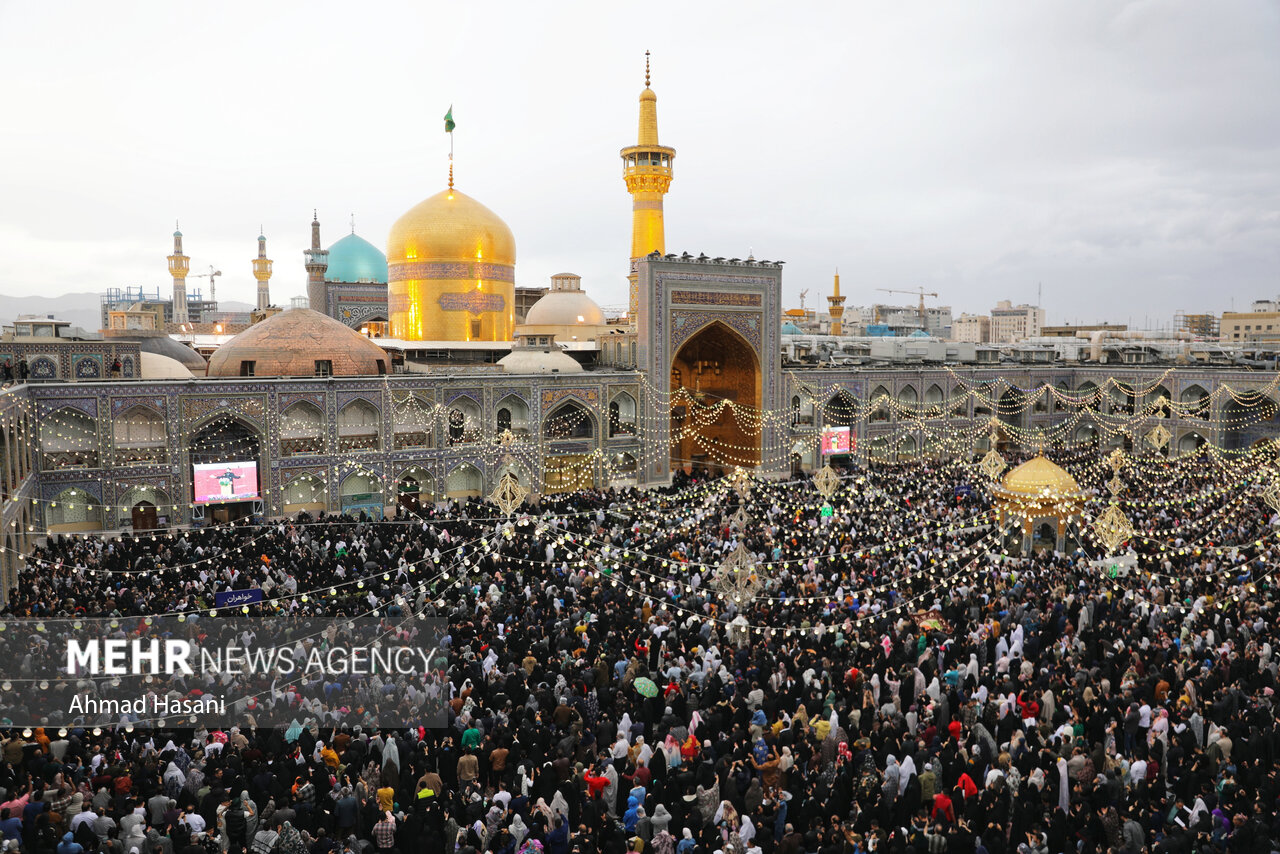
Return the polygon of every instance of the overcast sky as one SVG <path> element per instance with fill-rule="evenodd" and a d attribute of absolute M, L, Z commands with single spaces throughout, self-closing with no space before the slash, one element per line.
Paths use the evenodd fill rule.
<path fill-rule="evenodd" d="M 1168 321 L 1175 309 L 1220 311 L 1280 292 L 1280 9 L 1276 2 L 1110 2 L 808 3 L 700 2 L 687 4 L 383 2 L 0 2 L 0 294 L 51 294 L 137 284 L 169 290 L 166 266 L 174 220 L 180 220 L 193 272 L 220 267 L 219 298 L 253 301 L 252 259 L 261 223 L 274 261 L 273 301 L 306 293 L 302 258 L 313 208 L 319 208 L 325 245 L 345 234 L 353 211 L 357 232 L 383 249 L 388 228 L 403 211 L 445 186 L 448 144 L 441 117 L 455 108 L 457 185 L 505 218 L 518 239 L 517 283 L 537 287 L 563 269 L 581 274 L 590 293 L 605 306 L 624 304 L 631 215 L 617 150 L 634 142 L 645 49 L 652 50 L 661 142 L 676 147 L 675 179 L 666 201 L 667 251 L 786 260 L 784 303 L 822 304 L 837 266 L 850 304 L 903 299 L 874 289 L 927 287 L 958 312 L 988 310 L 997 298 L 1034 302 L 1041 282 L 1050 321 Z"/>

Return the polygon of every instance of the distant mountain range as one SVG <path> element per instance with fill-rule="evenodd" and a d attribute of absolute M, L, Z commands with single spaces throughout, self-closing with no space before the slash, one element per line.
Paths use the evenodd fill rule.
<path fill-rule="evenodd" d="M 67 321 L 88 331 L 97 331 L 100 326 L 100 308 L 101 294 L 94 292 L 67 293 L 56 297 L 34 296 L 16 296 L 0 295 L 0 323 L 8 324 L 21 315 L 31 314 L 44 316 L 51 315 L 58 319 Z M 249 312 L 255 307 L 251 304 L 235 301 L 219 301 L 219 310 L 229 312 Z"/>

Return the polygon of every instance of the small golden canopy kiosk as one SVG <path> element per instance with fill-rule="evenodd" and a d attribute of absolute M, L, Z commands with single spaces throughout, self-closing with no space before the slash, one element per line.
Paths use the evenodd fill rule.
<path fill-rule="evenodd" d="M 1067 524 L 1071 517 L 1080 513 L 1084 503 L 1084 496 L 1077 482 L 1067 471 L 1040 454 L 1010 471 L 992 491 L 999 524 L 1003 528 L 1016 521 L 1021 531 L 1021 543 L 1013 536 L 1008 542 L 1019 547 L 1024 555 L 1047 549 L 1065 550 Z"/>

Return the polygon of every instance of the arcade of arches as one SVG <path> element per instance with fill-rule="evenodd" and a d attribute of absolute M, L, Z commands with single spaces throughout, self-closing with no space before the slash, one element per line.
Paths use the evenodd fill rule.
<path fill-rule="evenodd" d="M 745 407 L 758 407 L 761 399 L 762 379 L 759 359 L 749 343 L 721 322 L 713 322 L 688 340 L 677 352 L 671 365 L 671 469 L 723 471 L 739 466 L 750 468 L 760 464 L 760 435 L 758 426 L 743 423 L 724 401 Z"/>

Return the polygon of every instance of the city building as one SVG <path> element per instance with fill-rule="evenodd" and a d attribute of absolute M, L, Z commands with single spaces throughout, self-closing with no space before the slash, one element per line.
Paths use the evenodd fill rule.
<path fill-rule="evenodd" d="M 984 344 L 991 341 L 991 317 L 986 315 L 977 315 L 964 313 L 952 323 L 952 339 L 958 342 L 964 342 L 978 344 Z"/>
<path fill-rule="evenodd" d="M 1224 342 L 1243 343 L 1280 340 L 1280 306 L 1275 301 L 1261 300 L 1253 302 L 1250 312 L 1224 312 L 1220 322 L 1220 339 Z"/>
<path fill-rule="evenodd" d="M 1217 315 L 1210 313 L 1188 313 L 1180 309 L 1175 313 L 1174 326 L 1176 330 L 1186 332 L 1199 340 L 1218 340 L 1220 336 L 1220 323 Z"/>
<path fill-rule="evenodd" d="M 924 311 L 925 322 L 922 327 L 920 307 L 916 306 L 903 306 L 878 303 L 856 309 L 863 328 L 882 327 L 887 331 L 883 334 L 905 337 L 920 329 L 931 337 L 951 338 L 953 323 L 952 310 L 950 306 L 940 306 L 926 307 Z"/>
<path fill-rule="evenodd" d="M 994 343 L 1014 343 L 1029 338 L 1039 337 L 1041 328 L 1044 324 L 1045 313 L 1042 308 L 1025 304 L 1015 306 L 1008 300 L 1000 300 L 991 312 L 991 331 L 990 340 Z"/>

